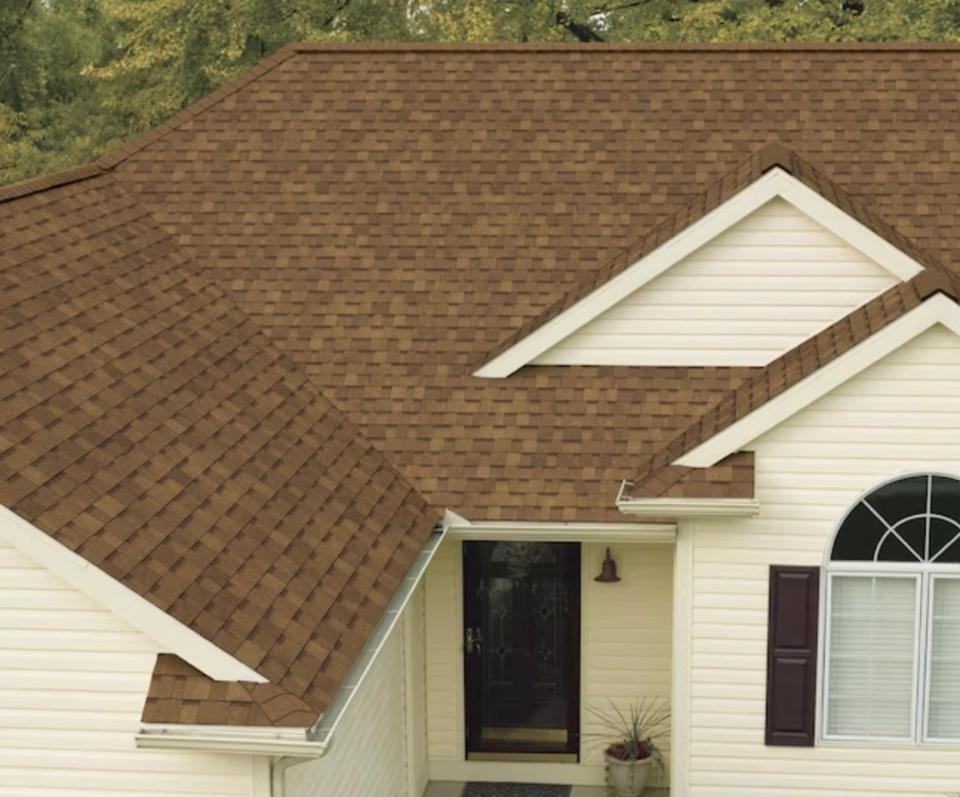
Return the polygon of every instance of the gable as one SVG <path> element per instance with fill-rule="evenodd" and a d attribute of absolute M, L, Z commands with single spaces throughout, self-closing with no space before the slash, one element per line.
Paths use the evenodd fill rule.
<path fill-rule="evenodd" d="M 777 196 L 536 358 L 532 364 L 557 365 L 622 365 L 763 366 L 896 283 L 894 275 L 783 198 Z"/>
<path fill-rule="evenodd" d="M 765 476 L 757 484 L 776 484 L 783 488 L 797 487 L 814 479 L 823 489 L 860 491 L 899 472 L 934 469 L 956 474 L 960 468 L 960 403 L 955 399 L 960 392 L 960 335 L 938 323 L 755 440 L 749 447 L 757 451 L 757 467 Z"/>
<path fill-rule="evenodd" d="M 940 329 L 955 337 L 960 335 L 960 308 L 954 298 L 937 293 L 924 299 L 923 294 L 931 285 L 920 293 L 921 303 L 890 321 L 883 321 L 884 312 L 901 313 L 897 306 L 902 297 L 893 296 L 891 291 L 800 348 L 792 351 L 739 387 L 697 422 L 697 430 L 685 432 L 661 452 L 675 466 L 699 468 L 709 467 L 735 451 L 752 450 L 757 440 L 818 400 L 829 395 L 851 380 L 932 329 Z M 929 369 L 936 377 L 952 375 L 953 367 L 948 365 Z M 918 288 L 915 279 L 902 288 Z M 861 338 L 850 346 L 849 334 Z M 903 386 L 909 396 L 910 385 Z"/>
<path fill-rule="evenodd" d="M 775 199 L 783 200 L 888 273 L 899 282 L 912 279 L 930 267 L 941 269 L 940 264 L 800 160 L 776 146 L 764 147 L 746 164 L 746 168 L 717 183 L 695 201 L 682 208 L 647 233 L 642 240 L 570 290 L 499 345 L 473 376 L 502 379 L 524 366 L 534 364 L 543 355 L 701 249 Z M 722 365 L 712 353 L 703 365 Z M 781 250 L 787 245 L 775 243 L 774 249 Z M 701 330 L 701 340 L 709 336 Z"/>
<path fill-rule="evenodd" d="M 132 742 L 141 725 L 141 713 L 156 658 L 163 645 L 6 540 L 0 532 L 0 677 L 4 688 L 0 694 L 0 748 L 0 782 L 3 794 L 90 797 L 121 795 L 128 797 L 187 794 L 197 797 L 250 797 L 250 758 L 241 755 L 217 757 L 182 751 L 161 753 L 135 750 Z"/>
<path fill-rule="evenodd" d="M 42 567 L 51 577 L 68 586 L 85 601 L 91 601 L 103 610 L 109 612 L 155 642 L 160 650 L 173 651 L 211 677 L 223 680 L 265 681 L 262 676 L 153 604 L 58 542 L 4 506 L 0 505 L 0 547 L 32 561 L 38 573 Z M 73 596 L 72 601 L 79 605 L 77 598 Z"/>

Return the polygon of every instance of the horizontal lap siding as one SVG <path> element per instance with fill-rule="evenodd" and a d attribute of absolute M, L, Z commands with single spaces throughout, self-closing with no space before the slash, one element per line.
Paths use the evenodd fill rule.
<path fill-rule="evenodd" d="M 626 714 L 632 705 L 644 697 L 669 702 L 671 686 L 673 546 L 627 544 L 611 547 L 622 581 L 613 584 L 597 583 L 592 579 L 600 571 L 606 548 L 603 544 L 585 544 L 583 548 L 582 689 L 584 706 L 609 712 L 611 701 Z M 587 711 L 584 715 L 582 757 L 583 763 L 601 765 L 603 745 L 610 735 L 598 720 Z M 668 753 L 669 739 L 659 739 L 664 752 Z"/>
<path fill-rule="evenodd" d="M 158 648 L 153 641 L 11 547 L 0 542 L 0 797 L 78 797 L 120 795 L 125 797 L 228 796 L 252 794 L 252 763 L 250 757 L 136 750 L 134 739 Z"/>
<path fill-rule="evenodd" d="M 430 760 L 457 761 L 463 759 L 464 735 L 462 700 L 461 631 L 462 627 L 461 568 L 461 548 L 459 540 L 449 539 L 442 543 L 428 569 L 425 578 L 426 669 L 427 733 L 427 755 Z"/>
<path fill-rule="evenodd" d="M 406 682 L 404 666 L 403 629 L 402 621 L 394 627 L 335 733 L 329 752 L 322 758 L 290 768 L 287 773 L 287 795 L 291 797 L 408 797 L 405 698 Z M 404 614 L 411 611 L 409 605 Z"/>
<path fill-rule="evenodd" d="M 869 488 L 902 472 L 929 469 L 960 472 L 960 339 L 941 327 L 930 331 L 757 440 L 757 492 L 762 511 L 757 519 L 698 521 L 695 529 L 692 662 L 691 793 L 695 797 L 739 797 L 749 795 L 865 797 L 880 794 L 914 797 L 960 792 L 960 753 L 957 749 L 818 744 L 815 748 L 764 747 L 764 729 L 768 567 L 772 564 L 820 565 L 835 526 L 852 503 Z"/>
<path fill-rule="evenodd" d="M 536 359 L 540 364 L 702 365 L 762 365 L 791 348 L 894 284 L 896 278 L 783 200 L 773 200 Z"/>

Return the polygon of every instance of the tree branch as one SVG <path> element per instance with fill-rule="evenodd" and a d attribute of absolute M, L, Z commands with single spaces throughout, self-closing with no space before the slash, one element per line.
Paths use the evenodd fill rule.
<path fill-rule="evenodd" d="M 557 11 L 555 17 L 556 24 L 566 30 L 582 42 L 595 43 L 600 43 L 606 40 L 602 37 L 586 24 L 578 22 L 570 17 L 565 11 Z"/>

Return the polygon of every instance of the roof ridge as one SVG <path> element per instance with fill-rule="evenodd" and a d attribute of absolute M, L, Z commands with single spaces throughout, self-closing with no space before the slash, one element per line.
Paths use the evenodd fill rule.
<path fill-rule="evenodd" d="M 208 108 L 216 104 L 297 54 L 298 50 L 290 45 L 284 45 L 271 55 L 246 70 L 211 93 L 189 104 L 163 123 L 84 164 L 61 171 L 36 176 L 5 185 L 0 185 L 0 203 L 71 183 L 98 176 L 113 170 L 118 164 L 184 124 Z"/>
<path fill-rule="evenodd" d="M 271 55 L 258 62 L 212 92 L 186 106 L 161 125 L 148 131 L 142 135 L 99 157 L 95 162 L 103 168 L 112 168 L 167 134 L 175 130 L 204 111 L 223 100 L 296 55 L 298 51 L 289 45 L 283 45 Z"/>
<path fill-rule="evenodd" d="M 96 162 L 91 162 L 86 164 L 55 172 L 35 176 L 6 185 L 0 186 L 0 203 L 16 199 L 57 187 L 99 176 L 108 171 Z"/>
<path fill-rule="evenodd" d="M 573 53 L 600 51 L 617 52 L 734 52 L 827 51 L 888 52 L 892 51 L 923 52 L 960 52 L 960 42 L 678 42 L 655 41 L 645 42 L 445 42 L 409 41 L 405 42 L 291 42 L 284 46 L 300 53 L 347 52 L 493 52 L 555 53 L 567 51 Z"/>
<path fill-rule="evenodd" d="M 523 324 L 484 355 L 474 367 L 482 367 L 630 267 L 754 183 L 773 168 L 780 168 L 924 266 L 948 274 L 949 270 L 943 264 L 850 194 L 822 171 L 778 140 L 772 140 L 756 149 L 732 168 L 705 184 L 701 191 L 668 213 L 660 222 L 620 249 L 591 273 L 587 274 L 543 310 Z"/>

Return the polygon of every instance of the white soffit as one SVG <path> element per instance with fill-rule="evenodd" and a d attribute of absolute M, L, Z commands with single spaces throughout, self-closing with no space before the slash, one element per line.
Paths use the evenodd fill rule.
<path fill-rule="evenodd" d="M 960 336 L 960 305 L 944 295 L 938 294 L 929 298 L 917 307 L 775 397 L 680 457 L 671 464 L 679 466 L 702 468 L 712 466 L 732 453 L 739 451 L 765 433 L 924 332 L 939 324 Z"/>
<path fill-rule="evenodd" d="M 154 640 L 167 652 L 175 654 L 211 678 L 224 681 L 267 682 L 265 678 L 188 627 L 4 506 L 0 506 L 0 539 L 18 550 Z"/>
<path fill-rule="evenodd" d="M 784 170 L 776 167 L 656 249 L 491 360 L 473 374 L 478 377 L 504 378 L 527 364 L 564 339 L 771 200 L 778 197 L 789 203 L 900 280 L 906 281 L 922 271 L 922 265 Z"/>

